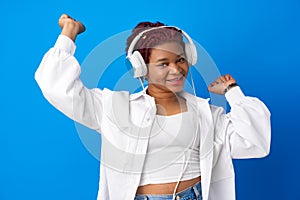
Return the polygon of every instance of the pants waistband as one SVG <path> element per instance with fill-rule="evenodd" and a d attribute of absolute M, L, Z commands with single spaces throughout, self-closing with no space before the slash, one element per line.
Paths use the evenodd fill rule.
<path fill-rule="evenodd" d="M 176 192 L 175 198 L 176 200 L 183 199 L 202 199 L 201 184 L 201 182 L 196 183 L 196 184 L 177 193 Z M 164 195 L 158 194 L 160 195 L 152 195 L 154 194 L 148 195 L 139 195 L 139 194 L 135 196 L 135 200 L 171 200 L 173 199 L 173 195 L 168 194 Z"/>

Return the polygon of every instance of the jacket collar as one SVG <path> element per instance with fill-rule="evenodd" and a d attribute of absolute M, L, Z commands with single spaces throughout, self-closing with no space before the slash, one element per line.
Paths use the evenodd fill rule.
<path fill-rule="evenodd" d="M 207 98 L 206 99 L 199 97 L 195 96 L 187 92 L 183 91 L 176 93 L 180 96 L 184 98 L 189 102 L 194 105 L 197 105 L 199 103 L 206 103 L 211 99 Z M 130 100 L 135 100 L 142 97 L 154 99 L 154 98 L 146 93 L 146 91 L 148 87 L 145 87 L 145 89 L 137 93 L 135 93 L 130 95 Z"/>

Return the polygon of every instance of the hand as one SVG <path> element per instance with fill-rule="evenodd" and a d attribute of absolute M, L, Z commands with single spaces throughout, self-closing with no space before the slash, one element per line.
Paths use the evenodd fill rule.
<path fill-rule="evenodd" d="M 208 91 L 216 94 L 224 94 L 225 87 L 226 89 L 231 83 L 235 83 L 237 81 L 229 74 L 224 75 L 226 76 L 221 76 L 216 79 L 215 81 L 210 84 L 209 83 L 208 90 Z"/>
<path fill-rule="evenodd" d="M 72 39 L 74 42 L 75 40 L 77 35 L 85 31 L 86 29 L 84 25 L 79 21 L 77 21 L 68 15 L 66 14 L 62 14 L 58 21 L 60 28 L 61 26 L 62 32 L 61 34 L 65 35 Z"/>

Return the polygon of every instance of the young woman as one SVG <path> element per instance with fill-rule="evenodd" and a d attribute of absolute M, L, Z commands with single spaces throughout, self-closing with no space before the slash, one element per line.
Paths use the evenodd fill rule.
<path fill-rule="evenodd" d="M 117 92 L 106 89 L 89 89 L 85 87 L 79 78 L 80 74 L 80 66 L 73 55 L 75 50 L 75 40 L 77 35 L 85 31 L 84 25 L 64 13 L 58 21 L 62 31 L 54 47 L 46 53 L 35 75 L 36 80 L 47 100 L 66 115 L 76 121 L 102 134 L 101 168 L 98 199 L 126 200 L 155 199 L 184 199 L 235 200 L 234 172 L 232 164 L 232 158 L 256 158 L 268 155 L 270 147 L 270 114 L 266 106 L 259 99 L 245 96 L 233 77 L 229 74 L 219 77 L 207 87 L 210 92 L 218 94 L 224 94 L 231 107 L 231 111 L 227 115 L 222 108 L 210 105 L 207 100 L 182 91 L 189 70 L 189 66 L 195 62 L 196 54 L 186 48 L 193 44 L 186 44 L 183 40 L 183 36 L 188 37 L 184 32 L 175 27 L 167 27 L 160 23 L 143 22 L 137 25 L 127 41 L 127 54 L 132 63 L 140 63 L 146 67 L 137 77 L 148 80 L 148 87 L 139 93 Z"/>

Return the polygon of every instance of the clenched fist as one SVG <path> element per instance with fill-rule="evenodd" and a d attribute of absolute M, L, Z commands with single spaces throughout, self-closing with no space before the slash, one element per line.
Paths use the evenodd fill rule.
<path fill-rule="evenodd" d="M 230 84 L 235 83 L 236 83 L 236 81 L 231 75 L 227 74 L 226 75 L 218 77 L 215 81 L 210 84 L 209 83 L 208 90 L 208 91 L 216 94 L 224 94 L 224 91 Z"/>
<path fill-rule="evenodd" d="M 79 21 L 77 21 L 68 15 L 66 14 L 62 14 L 58 21 L 59 25 L 60 26 L 62 30 L 61 34 L 66 36 L 75 41 L 77 35 L 85 31 L 86 29 L 84 25 Z"/>

